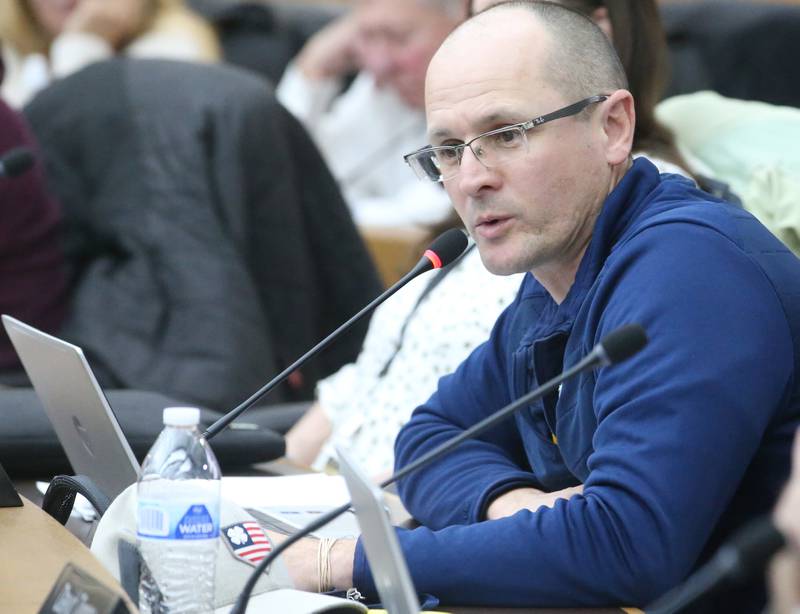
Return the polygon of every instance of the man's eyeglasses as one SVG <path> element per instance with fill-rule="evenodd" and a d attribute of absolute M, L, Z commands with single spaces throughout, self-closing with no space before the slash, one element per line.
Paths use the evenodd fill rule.
<path fill-rule="evenodd" d="M 455 145 L 427 146 L 403 157 L 419 178 L 439 182 L 449 179 L 458 174 L 465 148 L 469 147 L 477 159 L 485 166 L 490 168 L 502 165 L 521 153 L 528 151 L 527 131 L 554 120 L 578 114 L 588 106 L 606 100 L 608 95 L 595 95 L 542 116 L 537 117 L 526 122 L 510 125 L 483 133 L 465 143 Z"/>

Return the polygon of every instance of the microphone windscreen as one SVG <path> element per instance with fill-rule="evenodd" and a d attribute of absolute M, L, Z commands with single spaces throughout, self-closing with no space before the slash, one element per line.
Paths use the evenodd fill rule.
<path fill-rule="evenodd" d="M 34 160 L 34 156 L 32 152 L 25 148 L 16 148 L 3 155 L 0 159 L 0 164 L 4 175 L 10 177 L 15 177 L 27 171 L 33 164 Z"/>
<path fill-rule="evenodd" d="M 452 228 L 439 235 L 431 244 L 425 254 L 433 262 L 435 268 L 440 268 L 448 265 L 458 258 L 465 250 L 468 244 L 468 240 L 466 234 L 460 229 Z M 438 263 L 434 261 L 438 259 Z"/>
<path fill-rule="evenodd" d="M 613 364 L 626 360 L 637 353 L 646 346 L 648 339 L 643 327 L 637 324 L 628 324 L 613 331 L 603 338 L 600 342 L 610 363 Z"/>

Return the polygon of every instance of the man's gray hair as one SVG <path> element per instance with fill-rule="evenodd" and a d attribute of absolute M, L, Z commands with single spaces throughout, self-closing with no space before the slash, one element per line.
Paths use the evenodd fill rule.
<path fill-rule="evenodd" d="M 602 30 L 590 19 L 581 13 L 557 3 L 540 0 L 513 0 L 492 6 L 472 18 L 478 20 L 485 14 L 500 10 L 519 8 L 531 11 L 539 18 L 551 36 L 551 44 L 543 65 L 544 78 L 572 102 L 597 94 L 604 94 L 619 89 L 627 89 L 628 83 L 624 69 L 612 44 Z"/>

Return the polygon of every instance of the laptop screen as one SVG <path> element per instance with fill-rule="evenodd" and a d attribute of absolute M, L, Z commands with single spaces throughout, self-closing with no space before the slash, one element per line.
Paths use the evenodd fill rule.
<path fill-rule="evenodd" d="M 420 608 L 416 592 L 394 529 L 390 522 L 381 491 L 369 480 L 340 447 L 336 448 L 340 463 L 339 469 L 346 480 L 361 531 L 362 542 L 365 549 L 375 583 L 384 609 L 395 614 L 419 614 Z"/>

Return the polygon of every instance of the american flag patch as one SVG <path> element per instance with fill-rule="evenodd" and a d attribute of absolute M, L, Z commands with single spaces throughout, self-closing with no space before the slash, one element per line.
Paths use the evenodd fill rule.
<path fill-rule="evenodd" d="M 258 565 L 272 550 L 273 546 L 261 526 L 256 521 L 246 521 L 227 526 L 221 529 L 221 535 L 234 556 L 239 559 L 254 566 Z"/>

